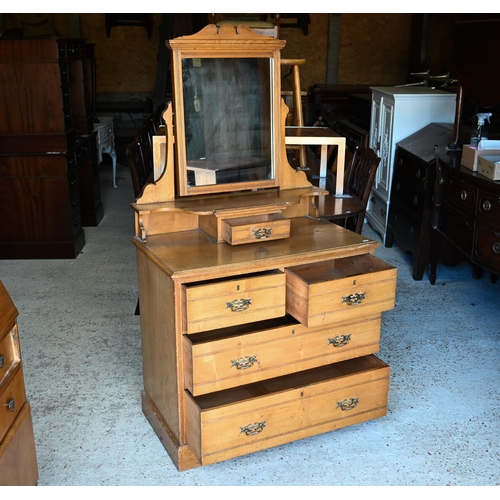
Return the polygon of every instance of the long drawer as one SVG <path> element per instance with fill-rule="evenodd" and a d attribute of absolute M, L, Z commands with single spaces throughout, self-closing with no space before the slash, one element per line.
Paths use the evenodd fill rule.
<path fill-rule="evenodd" d="M 330 325 L 313 328 L 307 328 L 289 316 L 277 320 L 250 324 L 243 328 L 224 329 L 196 335 L 183 336 L 185 387 L 195 396 L 243 385 L 353 358 L 378 352 L 379 348 L 381 315 L 373 318 L 358 320 L 334 326 Z"/>
<path fill-rule="evenodd" d="M 285 269 L 287 290 L 286 301 L 287 312 L 296 318 L 303 324 L 309 327 L 317 326 L 357 319 L 361 317 L 373 316 L 393 308 L 395 303 L 397 269 L 372 255 L 366 254 L 358 256 L 337 259 L 309 265 L 303 265 Z"/>
<path fill-rule="evenodd" d="M 187 440 L 189 446 L 202 465 L 228 459 L 379 417 L 386 415 L 389 383 L 389 367 L 375 356 L 370 355 L 263 382 L 203 396 L 193 397 L 186 390 L 185 395 L 187 414 Z"/>
<path fill-rule="evenodd" d="M 283 316 L 285 315 L 285 274 L 279 271 L 274 271 L 266 273 L 245 276 L 235 279 L 223 279 L 210 282 L 187 285 L 183 287 L 184 297 L 183 332 L 190 334 Z"/>

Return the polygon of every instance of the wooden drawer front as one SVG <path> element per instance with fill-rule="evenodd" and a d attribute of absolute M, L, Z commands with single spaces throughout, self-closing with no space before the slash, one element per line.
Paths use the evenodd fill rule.
<path fill-rule="evenodd" d="M 397 235 L 397 237 L 403 237 L 414 248 L 418 248 L 421 233 L 422 221 L 413 214 L 409 213 L 397 202 L 392 202 L 389 211 L 388 223 Z"/>
<path fill-rule="evenodd" d="M 478 213 L 495 220 L 491 221 L 500 225 L 500 196 L 480 190 L 479 194 Z"/>
<path fill-rule="evenodd" d="M 305 370 L 328 364 L 378 352 L 380 335 L 380 316 L 359 322 L 346 323 L 336 326 L 321 327 L 309 329 L 288 316 L 276 324 L 250 333 L 237 334 L 229 337 L 220 336 L 208 340 L 206 335 L 184 336 L 184 356 L 185 386 L 194 396 L 201 395 Z"/>
<path fill-rule="evenodd" d="M 395 162 L 395 173 L 405 178 L 417 188 L 424 191 L 426 182 L 427 166 L 420 161 L 420 160 L 398 148 L 397 151 L 397 159 Z"/>
<path fill-rule="evenodd" d="M 385 227 L 386 223 L 387 205 L 385 201 L 372 190 L 370 194 L 369 203 L 369 210 L 370 214 L 374 217 L 379 225 Z"/>
<path fill-rule="evenodd" d="M 472 211 L 475 209 L 477 191 L 476 187 L 468 183 L 450 176 L 446 172 L 442 172 L 440 182 L 443 197 L 450 200 L 463 210 Z"/>
<path fill-rule="evenodd" d="M 497 227 L 478 226 L 476 230 L 476 239 L 474 249 L 474 256 L 478 262 L 482 262 L 494 271 L 500 273 L 500 227 L 496 226 Z"/>
<path fill-rule="evenodd" d="M 38 479 L 38 469 L 30 404 L 26 402 L 23 407 L 13 425 L 10 429 L 2 442 L 0 442 L 0 486 L 36 486 Z"/>
<path fill-rule="evenodd" d="M 391 202 L 397 200 L 408 210 L 412 212 L 416 216 L 421 217 L 423 212 L 424 207 L 425 195 L 406 181 L 399 177 L 394 177 L 393 184 L 392 197 Z"/>
<path fill-rule="evenodd" d="M 298 266 L 286 269 L 287 285 L 286 306 L 288 312 L 303 324 L 309 327 L 341 322 L 375 316 L 384 311 L 392 309 L 395 303 L 397 269 L 369 254 Z"/>
<path fill-rule="evenodd" d="M 277 271 L 259 275 L 228 280 L 211 282 L 195 285 L 184 285 L 184 294 L 185 312 L 183 316 L 183 332 L 189 334 L 273 318 L 285 315 L 285 274 Z"/>
<path fill-rule="evenodd" d="M 443 200 L 443 203 L 439 211 L 439 230 L 469 257 L 471 257 L 474 232 L 474 218 L 470 215 L 466 215 L 455 208 L 449 205 Z"/>
<path fill-rule="evenodd" d="M 231 245 L 237 245 L 265 241 L 288 238 L 290 237 L 290 219 L 285 218 L 280 214 L 267 214 L 263 215 L 258 215 L 247 217 L 228 219 L 222 220 L 222 238 Z"/>
<path fill-rule="evenodd" d="M 2 386 L 6 379 L 15 367 L 20 361 L 20 353 L 18 339 L 17 325 L 14 325 L 11 331 L 5 335 L 0 340 L 0 390 L 2 390 Z"/>
<path fill-rule="evenodd" d="M 389 382 L 389 367 L 374 356 L 366 356 L 247 386 L 204 396 L 192 398 L 186 391 L 187 423 L 187 437 L 188 445 L 203 465 L 250 453 L 382 416 L 386 414 Z"/>
<path fill-rule="evenodd" d="M 20 365 L 19 366 L 12 378 L 11 382 L 2 387 L 2 391 L 0 394 L 0 443 L 1 443 L 7 432 L 15 420 L 26 400 L 25 393 L 25 389 L 22 369 Z"/>

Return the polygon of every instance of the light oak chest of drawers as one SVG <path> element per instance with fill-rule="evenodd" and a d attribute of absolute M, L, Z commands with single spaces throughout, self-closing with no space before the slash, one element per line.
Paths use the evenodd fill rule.
<path fill-rule="evenodd" d="M 133 240 L 137 247 L 144 377 L 143 410 L 179 470 L 217 462 L 385 415 L 387 410 L 389 367 L 373 355 L 379 350 L 381 313 L 394 307 L 397 270 L 373 256 L 377 243 L 333 224 L 305 217 L 291 218 L 290 238 L 249 245 L 216 244 L 200 231 L 187 231 L 148 237 L 147 243 Z"/>

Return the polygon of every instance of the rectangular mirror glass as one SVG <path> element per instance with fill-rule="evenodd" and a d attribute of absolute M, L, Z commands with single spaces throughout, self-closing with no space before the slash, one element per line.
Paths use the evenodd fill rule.
<path fill-rule="evenodd" d="M 248 58 L 182 58 L 182 82 L 184 113 L 185 154 L 186 162 L 186 184 L 188 188 L 194 187 L 271 180 L 275 178 L 273 159 L 273 124 L 272 59 L 252 57 Z"/>

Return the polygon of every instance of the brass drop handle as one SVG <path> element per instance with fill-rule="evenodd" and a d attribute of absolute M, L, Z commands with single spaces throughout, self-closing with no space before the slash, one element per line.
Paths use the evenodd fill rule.
<path fill-rule="evenodd" d="M 416 174 L 415 174 L 417 179 L 420 179 L 421 173 L 420 169 L 419 168 L 416 172 Z"/>
<path fill-rule="evenodd" d="M 266 425 L 266 421 L 262 421 L 264 422 L 256 422 L 240 428 L 241 429 L 240 433 L 244 433 L 248 436 L 255 435 L 263 431 Z"/>
<path fill-rule="evenodd" d="M 500 242 L 496 242 L 494 243 L 492 248 L 494 253 L 499 254 L 500 254 Z"/>
<path fill-rule="evenodd" d="M 482 205 L 484 210 L 487 211 L 488 211 L 491 209 L 491 205 L 492 206 L 490 201 L 489 200 L 485 200 Z"/>
<path fill-rule="evenodd" d="M 467 192 L 464 190 L 463 190 L 460 195 L 461 199 L 465 201 L 467 198 Z"/>
<path fill-rule="evenodd" d="M 328 343 L 330 346 L 330 343 L 334 347 L 342 347 L 346 345 L 350 342 L 351 337 L 351 333 L 347 335 L 343 335 L 337 336 L 333 338 L 328 338 Z"/>
<path fill-rule="evenodd" d="M 8 407 L 10 412 L 13 412 L 15 409 L 15 399 L 13 398 L 11 398 L 4 406 Z"/>
<path fill-rule="evenodd" d="M 257 360 L 257 356 L 244 356 L 246 357 L 242 357 L 235 360 L 231 360 L 231 366 L 234 366 L 239 370 L 247 369 L 252 367 Z"/>
<path fill-rule="evenodd" d="M 347 305 L 357 305 L 362 303 L 365 298 L 365 293 L 367 292 L 364 292 L 360 293 L 356 293 L 345 296 L 342 297 L 342 303 L 347 303 Z"/>
<path fill-rule="evenodd" d="M 359 402 L 359 398 L 355 397 L 357 398 L 348 398 L 344 400 L 337 402 L 337 407 L 339 408 L 343 411 L 348 411 L 353 409 L 357 406 Z"/>
<path fill-rule="evenodd" d="M 272 228 L 261 228 L 256 230 L 252 230 L 252 236 L 256 238 L 257 239 L 264 239 L 269 238 L 272 234 Z"/>
<path fill-rule="evenodd" d="M 248 310 L 252 300 L 253 299 L 249 298 L 247 299 L 243 299 L 235 300 L 231 302 L 226 302 L 226 309 L 230 308 L 232 312 L 240 312 L 246 310 Z"/>
<path fill-rule="evenodd" d="M 416 196 L 414 196 L 413 201 L 413 205 L 416 206 L 417 206 L 418 202 L 418 197 Z"/>
<path fill-rule="evenodd" d="M 0 354 L 0 368 L 3 368 L 5 363 L 5 359 L 3 354 Z"/>

